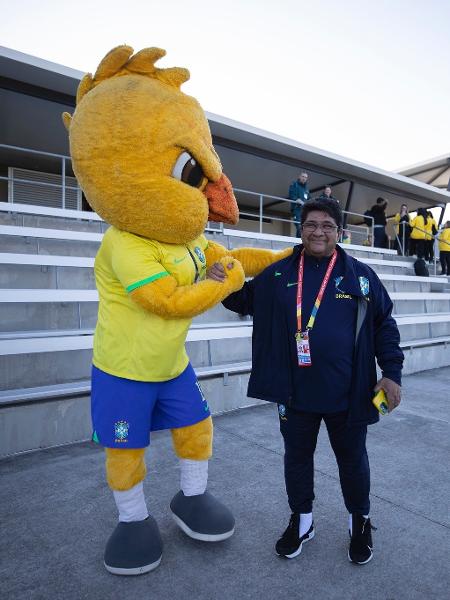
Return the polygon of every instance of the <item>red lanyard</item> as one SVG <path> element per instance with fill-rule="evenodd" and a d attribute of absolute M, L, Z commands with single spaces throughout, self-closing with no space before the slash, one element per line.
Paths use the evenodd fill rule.
<path fill-rule="evenodd" d="M 322 300 L 324 293 L 337 259 L 337 252 L 335 249 L 328 266 L 313 308 L 306 329 L 309 330 L 313 328 L 314 322 Z M 304 250 L 303 250 L 300 257 L 298 273 L 297 302 L 297 331 L 302 332 L 301 325 L 302 298 L 304 267 Z"/>

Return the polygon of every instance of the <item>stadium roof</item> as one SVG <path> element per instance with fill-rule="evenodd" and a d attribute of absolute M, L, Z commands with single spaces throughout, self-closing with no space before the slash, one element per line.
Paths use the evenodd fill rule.
<path fill-rule="evenodd" d="M 398 170 L 399 174 L 416 179 L 417 180 L 444 190 L 450 191 L 450 152 L 448 154 L 407 167 Z"/>
<path fill-rule="evenodd" d="M 429 206 L 444 205 L 450 201 L 450 193 L 427 183 L 428 179 L 412 178 L 410 172 L 394 173 L 334 154 L 324 150 L 214 114 L 207 113 L 215 144 L 235 187 L 285 198 L 289 182 L 303 169 L 307 169 L 310 175 L 310 186 L 315 193 L 330 183 L 333 187 L 333 192 L 341 201 L 343 207 L 361 213 L 375 202 L 380 194 L 389 200 L 389 212 L 394 214 L 405 200 L 412 210 L 422 205 Z M 83 72 L 0 46 L 0 88 L 74 106 L 76 90 Z M 258 206 L 258 198 L 250 197 L 245 202 L 254 209 Z M 288 206 L 281 202 L 272 202 L 273 207 L 278 204 L 277 210 L 288 211 Z M 444 166 L 436 166 L 436 172 Z"/>

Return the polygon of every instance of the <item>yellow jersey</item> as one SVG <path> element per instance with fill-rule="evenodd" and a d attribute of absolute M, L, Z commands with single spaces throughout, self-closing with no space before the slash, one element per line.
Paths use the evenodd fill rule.
<path fill-rule="evenodd" d="M 204 252 L 209 244 L 203 234 L 187 245 L 161 243 L 111 227 L 106 232 L 95 260 L 95 275 L 99 298 L 98 319 L 94 339 L 93 362 L 96 367 L 113 375 L 133 380 L 158 382 L 175 378 L 183 372 L 189 362 L 184 345 L 192 318 L 165 319 L 145 310 L 130 297 L 130 291 L 149 284 L 158 279 L 170 275 L 176 279 L 179 286 L 190 285 L 206 277 L 206 260 Z"/>
<path fill-rule="evenodd" d="M 446 227 L 440 232 L 439 237 L 439 251 L 441 251 L 450 252 L 450 227 Z"/>
<path fill-rule="evenodd" d="M 427 228 L 424 222 L 424 218 L 419 215 L 415 216 L 410 222 L 411 230 L 411 239 L 425 240 L 427 236 L 425 232 Z M 431 222 L 429 217 L 427 220 L 427 225 Z M 430 226 L 430 232 L 431 230 L 431 224 Z"/>
<path fill-rule="evenodd" d="M 432 217 L 428 217 L 427 222 L 425 226 L 425 230 L 427 231 L 426 240 L 430 241 L 431 240 L 433 239 L 433 227 L 434 225 L 436 231 L 437 229 L 437 225 L 435 219 Z"/>

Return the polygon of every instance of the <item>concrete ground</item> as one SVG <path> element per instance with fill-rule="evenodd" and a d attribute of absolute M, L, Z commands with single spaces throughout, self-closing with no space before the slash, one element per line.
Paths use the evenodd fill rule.
<path fill-rule="evenodd" d="M 449 455 L 450 367 L 405 377 L 403 389 L 404 399 L 400 408 L 369 429 L 368 443 L 372 474 L 372 521 L 379 529 L 373 533 L 375 550 L 373 562 L 359 568 L 347 560 L 347 515 L 342 501 L 336 466 L 324 429 L 321 433 L 316 456 L 316 538 L 304 546 L 302 554 L 294 560 L 281 559 L 274 554 L 273 544 L 287 524 L 289 513 L 283 485 L 282 450 L 275 407 L 267 404 L 215 418 L 215 454 L 210 466 L 210 489 L 233 509 L 237 523 L 235 535 L 223 543 L 209 544 L 193 541 L 182 533 L 171 519 L 168 504 L 178 489 L 178 471 L 167 431 L 155 435 L 148 457 L 150 473 L 145 484 L 149 507 L 159 523 L 165 546 L 162 563 L 155 572 L 135 578 L 121 578 L 108 574 L 101 565 L 104 545 L 115 524 L 115 507 L 103 476 L 103 452 L 97 445 L 86 443 L 27 454 L 0 461 L 0 566 L 1 596 L 9 600 L 110 599 L 232 600 L 319 599 L 436 600 L 449 598 L 450 580 Z"/>

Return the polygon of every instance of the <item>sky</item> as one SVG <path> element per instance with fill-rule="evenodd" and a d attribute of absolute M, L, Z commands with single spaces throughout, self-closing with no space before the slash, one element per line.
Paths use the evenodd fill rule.
<path fill-rule="evenodd" d="M 126 0 L 76 0 L 0 0 L 0 45 L 83 71 L 93 72 L 101 59 L 114 45 L 129 44 L 137 51 L 150 45 L 164 48 L 168 54 L 157 65 L 188 67 L 192 79 L 183 86 L 183 91 L 196 97 L 205 110 L 371 165 L 393 170 L 445 154 L 450 155 L 450 33 L 450 2 L 446 0 L 339 0 L 228 0 L 221 2 L 210 0 Z"/>

